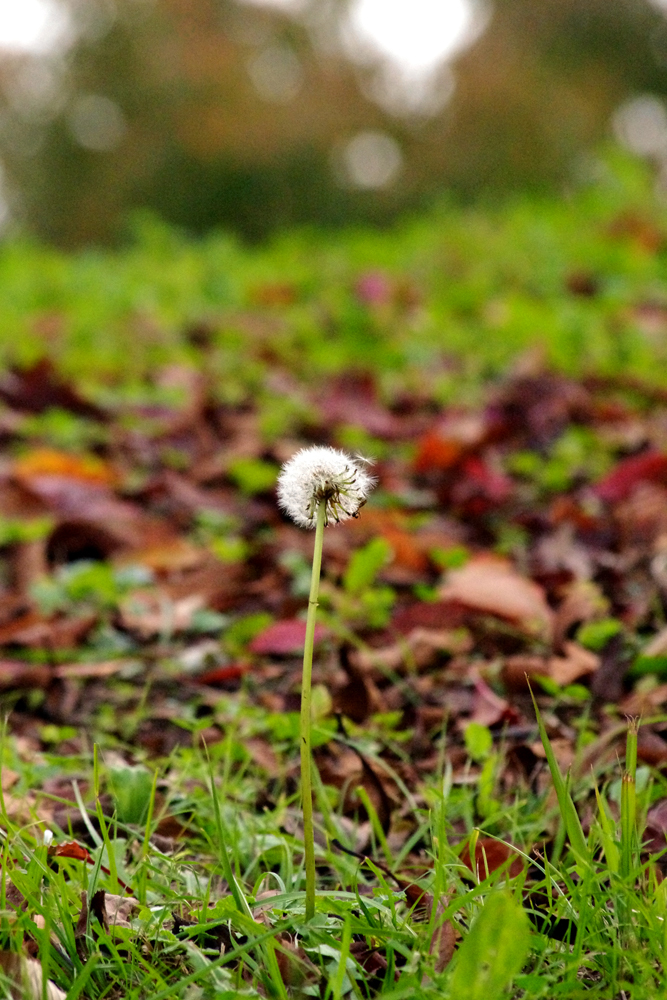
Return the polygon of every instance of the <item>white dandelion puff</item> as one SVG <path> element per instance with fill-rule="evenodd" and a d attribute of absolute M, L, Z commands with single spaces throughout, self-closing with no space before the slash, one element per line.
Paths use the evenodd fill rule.
<path fill-rule="evenodd" d="M 366 502 L 367 497 L 377 480 L 363 468 L 373 463 L 359 455 L 353 458 L 341 451 L 330 447 L 313 446 L 299 451 L 284 465 L 278 480 L 277 492 L 279 505 L 297 525 L 307 528 L 315 528 L 317 519 L 317 510 L 320 503 L 325 503 L 325 526 L 331 521 L 338 523 L 358 516 L 358 511 Z"/>

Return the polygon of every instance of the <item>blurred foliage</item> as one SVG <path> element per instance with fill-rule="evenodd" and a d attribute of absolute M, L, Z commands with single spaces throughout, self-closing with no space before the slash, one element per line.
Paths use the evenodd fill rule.
<path fill-rule="evenodd" d="M 568 199 L 523 194 L 496 208 L 457 207 L 447 200 L 384 231 L 360 226 L 327 234 L 314 227 L 291 229 L 252 249 L 216 231 L 197 241 L 149 217 L 136 222 L 132 244 L 123 250 L 87 248 L 71 255 L 26 239 L 0 244 L 0 365 L 24 367 L 46 354 L 100 407 L 122 407 L 128 431 L 136 424 L 159 431 L 164 407 L 189 406 L 194 379 L 204 376 L 219 401 L 231 409 L 251 405 L 267 441 L 306 433 L 322 397 L 350 412 L 341 435 L 362 407 L 372 409 L 374 396 L 400 409 L 407 399 L 431 399 L 437 403 L 476 398 L 481 381 L 500 374 L 519 355 L 533 352 L 535 366 L 545 363 L 571 373 L 634 375 L 664 382 L 667 357 L 667 218 L 649 169 L 615 153 L 597 161 L 598 180 L 573 191 Z M 595 440 L 582 433 L 563 436 L 537 466 L 524 467 L 520 473 L 548 492 L 575 468 L 601 474 Z M 45 445 L 74 447 L 94 440 L 85 421 L 78 436 L 55 409 L 39 417 L 27 417 L 29 427 Z M 225 472 L 250 495 L 263 492 L 275 470 L 262 460 L 249 463 L 241 457 Z M 0 379 L 0 394 L 13 384 L 11 373 Z M 377 434 L 355 444 L 373 449 Z"/>
<path fill-rule="evenodd" d="M 627 96 L 644 92 L 667 94 L 667 18 L 646 0 L 499 0 L 492 6 L 476 0 L 480 17 L 491 12 L 486 29 L 453 63 L 453 94 L 443 105 L 399 110 L 380 95 L 386 69 L 377 58 L 353 64 L 339 39 L 349 0 L 309 0 L 296 15 L 232 0 L 59 0 L 76 32 L 69 50 L 36 57 L 5 55 L 0 62 L 0 152 L 14 217 L 46 239 L 66 246 L 122 238 L 129 210 L 148 207 L 169 221 L 199 233 L 223 225 L 255 240 L 284 225 L 312 221 L 336 225 L 349 220 L 385 221 L 446 188 L 468 198 L 529 186 L 538 190 L 564 181 L 584 168 L 586 153 L 609 132 L 610 115 Z M 341 182 L 341 152 L 354 136 L 370 131 L 391 137 L 402 151 L 403 168 L 394 182 L 370 191 Z M 446 66 L 434 80 L 434 94 L 448 92 L 452 70 Z"/>

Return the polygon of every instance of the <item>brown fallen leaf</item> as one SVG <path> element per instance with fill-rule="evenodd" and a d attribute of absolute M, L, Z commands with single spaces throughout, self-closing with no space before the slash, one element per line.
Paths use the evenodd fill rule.
<path fill-rule="evenodd" d="M 549 676 L 560 686 L 567 686 L 582 677 L 593 673 L 599 668 L 600 662 L 599 656 L 574 642 L 565 642 L 563 648 L 564 656 L 550 657 L 549 664 Z"/>
<path fill-rule="evenodd" d="M 360 786 L 364 788 L 373 807 L 384 832 L 388 832 L 391 822 L 392 811 L 397 805 L 397 790 L 386 774 L 378 771 L 356 747 L 346 745 L 337 739 L 332 739 L 326 747 L 318 748 L 315 754 L 319 771 L 323 782 L 344 790 L 343 811 L 345 815 L 356 814 L 363 810 L 357 790 Z"/>
<path fill-rule="evenodd" d="M 196 545 L 184 538 L 174 536 L 165 538 L 159 543 L 136 549 L 122 561 L 137 563 L 148 568 L 157 574 L 179 573 L 196 568 L 208 561 L 209 555 L 205 549 Z"/>
<path fill-rule="evenodd" d="M 0 660 L 0 690 L 19 688 L 32 688 L 37 689 L 47 687 L 53 675 L 52 668 L 46 665 L 33 665 L 20 661 Z"/>
<path fill-rule="evenodd" d="M 58 476 L 100 486 L 114 486 L 118 481 L 118 476 L 114 469 L 107 463 L 93 455 L 74 455 L 70 453 L 46 448 L 40 448 L 28 452 L 14 462 L 14 475 L 19 481 L 30 483 L 33 479 L 45 476 Z"/>
<path fill-rule="evenodd" d="M 554 627 L 554 642 L 558 649 L 561 645 L 574 625 L 591 621 L 603 616 L 608 613 L 609 603 L 598 585 L 590 580 L 579 579 L 574 581 L 566 588 L 564 597 L 555 614 Z"/>
<path fill-rule="evenodd" d="M 514 656 L 507 657 L 503 665 L 501 677 L 506 690 L 510 693 L 528 692 L 528 682 L 533 678 L 550 675 L 548 661 L 545 657 L 518 654 Z"/>
<path fill-rule="evenodd" d="M 282 774 L 283 770 L 275 751 L 268 741 L 260 737 L 250 737 L 244 741 L 244 746 L 254 763 L 272 778 L 277 778 Z"/>
<path fill-rule="evenodd" d="M 197 684 L 206 685 L 213 687 L 230 685 L 234 686 L 251 668 L 250 664 L 246 663 L 239 663 L 235 664 L 228 664 L 208 670 L 203 673 L 196 676 L 194 680 Z"/>
<path fill-rule="evenodd" d="M 44 357 L 25 368 L 10 368 L 5 370 L 0 381 L 0 398 L 14 408 L 23 411 L 40 413 L 47 409 L 57 407 L 90 419 L 103 420 L 107 417 L 102 408 L 85 399 L 72 387 L 58 375 L 52 361 Z"/>
<path fill-rule="evenodd" d="M 575 754 L 572 740 L 564 737 L 551 737 L 550 744 L 561 771 L 567 772 L 574 762 Z M 529 745 L 531 750 L 537 758 L 546 760 L 546 753 L 541 741 L 537 740 Z"/>
<path fill-rule="evenodd" d="M 181 633 L 190 627 L 194 614 L 203 608 L 205 601 L 202 595 L 195 593 L 174 601 L 169 594 L 159 589 L 134 591 L 122 600 L 119 607 L 119 620 L 124 628 L 145 640 L 161 635 L 173 635 Z"/>
<path fill-rule="evenodd" d="M 469 613 L 466 607 L 455 601 L 432 601 L 427 602 L 416 602 L 398 610 L 392 617 L 389 629 L 402 635 L 408 635 L 416 628 L 439 630 L 451 629 L 456 630 L 461 629 L 465 624 Z"/>
<path fill-rule="evenodd" d="M 0 955 L 0 967 L 5 976 L 9 978 L 13 984 L 10 988 L 12 1000 L 66 1000 L 66 994 L 50 979 L 44 981 L 41 964 L 36 960 L 14 952 L 2 951 Z"/>
<path fill-rule="evenodd" d="M 50 858 L 56 858 L 63 857 L 76 860 L 80 860 L 92 865 L 95 863 L 87 849 L 76 842 L 72 841 L 63 844 L 50 846 L 47 853 Z M 123 880 L 118 877 L 117 880 L 122 887 L 129 891 L 129 887 Z M 105 874 L 110 875 L 110 870 L 101 864 L 100 868 Z M 103 896 L 105 891 L 100 890 Z M 98 892 L 95 897 L 99 896 Z"/>
<path fill-rule="evenodd" d="M 649 716 L 659 711 L 667 702 L 667 684 L 661 684 L 646 690 L 636 690 L 627 695 L 619 704 L 619 711 L 628 716 Z"/>
<path fill-rule="evenodd" d="M 404 426 L 400 417 L 392 413 L 378 399 L 374 376 L 369 373 L 360 374 L 344 373 L 328 380 L 330 388 L 323 393 L 321 389 L 313 403 L 329 427 L 337 423 L 354 424 L 363 427 L 373 435 L 390 440 L 400 439 L 404 431 Z"/>
<path fill-rule="evenodd" d="M 509 878 L 513 878 L 519 875 L 524 870 L 525 864 L 524 860 L 512 845 L 489 837 L 480 837 L 475 840 L 473 853 L 470 849 L 472 843 L 466 840 L 460 853 L 461 860 L 475 875 L 478 881 L 483 881 L 487 876 L 505 866 Z"/>
<path fill-rule="evenodd" d="M 347 682 L 334 692 L 334 708 L 337 713 L 350 719 L 357 724 L 362 724 L 372 713 L 386 710 L 384 699 L 378 687 L 370 676 L 370 672 L 359 668 L 353 661 L 352 650 L 346 646 L 342 646 L 340 653 L 341 665 L 347 675 Z"/>
<path fill-rule="evenodd" d="M 87 849 L 75 842 L 66 843 L 50 847 L 47 852 L 49 857 L 64 857 L 77 860 L 81 860 L 93 864 L 94 861 Z"/>
<path fill-rule="evenodd" d="M 642 651 L 642 656 L 652 657 L 663 656 L 667 654 L 667 628 L 662 628 L 647 644 Z"/>
<path fill-rule="evenodd" d="M 519 717 L 507 700 L 497 695 L 483 679 L 479 678 L 475 681 L 472 712 L 467 722 L 474 722 L 486 726 L 493 726 L 503 720 L 510 722 L 517 722 Z"/>
<path fill-rule="evenodd" d="M 443 919 L 449 900 L 449 896 L 440 896 L 436 906 L 434 896 L 427 892 L 416 883 L 408 882 L 394 875 L 394 877 L 405 894 L 408 904 L 414 907 L 413 914 L 415 919 L 426 923 L 431 920 L 435 905 L 435 924 L 429 945 L 429 953 L 435 957 L 435 972 L 442 972 L 452 959 L 456 947 L 456 943 L 460 935 L 452 921 Z"/>
<path fill-rule="evenodd" d="M 655 767 L 659 767 L 667 763 L 667 742 L 661 736 L 648 726 L 640 726 L 638 734 L 638 738 L 637 753 L 638 759 Z"/>
<path fill-rule="evenodd" d="M 108 922 L 111 928 L 131 928 L 131 920 L 138 912 L 140 908 L 140 904 L 137 899 L 129 895 L 123 896 L 115 894 L 105 893 L 104 900 L 104 904 Z"/>
<path fill-rule="evenodd" d="M 436 909 L 436 925 L 429 946 L 429 954 L 435 957 L 434 968 L 436 972 L 441 972 L 447 967 L 453 956 L 459 934 L 451 920 L 444 920 L 443 915 L 449 901 L 448 897 L 440 897 Z"/>
<path fill-rule="evenodd" d="M 290 989 L 290 993 L 308 995 L 304 988 L 310 983 L 316 982 L 319 977 L 318 969 L 309 958 L 304 949 L 292 940 L 291 936 L 286 934 L 276 936 L 276 942 L 278 946 L 276 950 L 276 959 L 283 983 Z M 260 912 L 260 919 L 266 919 L 264 914 Z"/>
<path fill-rule="evenodd" d="M 82 641 L 97 623 L 98 617 L 96 613 L 81 615 L 55 615 L 45 616 L 35 609 L 33 609 L 0 626 L 0 646 L 9 645 L 55 649 L 72 648 Z"/>
<path fill-rule="evenodd" d="M 535 547 L 532 561 L 533 571 L 537 571 L 540 577 L 563 573 L 574 578 L 573 586 L 589 581 L 595 571 L 594 562 L 586 546 L 577 539 L 576 524 L 572 518 L 553 525 L 554 529 L 538 541 Z M 558 518 L 551 517 L 556 522 Z"/>
<path fill-rule="evenodd" d="M 644 850 L 650 854 L 658 854 L 667 850 L 667 797 L 657 801 L 649 810 L 647 814 L 644 838 Z M 667 862 L 664 855 L 661 863 L 663 868 Z"/>
<path fill-rule="evenodd" d="M 439 592 L 443 600 L 455 600 L 472 609 L 508 620 L 531 634 L 550 642 L 553 632 L 553 613 L 548 605 L 542 587 L 522 575 L 507 561 L 491 555 L 483 555 L 472 559 L 464 567 L 449 572 Z"/>
<path fill-rule="evenodd" d="M 121 671 L 128 661 L 119 659 L 100 662 L 82 663 L 68 663 L 58 665 L 52 668 L 53 676 L 59 679 L 72 678 L 83 679 L 98 678 L 107 678 Z"/>
<path fill-rule="evenodd" d="M 406 669 L 422 671 L 433 664 L 441 653 L 452 655 L 467 653 L 472 649 L 473 642 L 469 634 L 461 630 L 422 628 L 416 627 L 402 640 L 385 647 L 361 649 L 350 653 L 351 662 L 361 671 L 386 670 L 399 671 Z"/>
<path fill-rule="evenodd" d="M 388 965 L 387 959 L 376 949 L 370 948 L 365 940 L 353 941 L 350 947 L 350 954 L 363 969 L 366 974 L 365 979 L 365 984 L 367 988 L 375 985 L 373 981 L 377 982 L 378 987 L 383 983 Z M 395 981 L 399 978 L 399 971 L 395 969 L 394 976 Z"/>

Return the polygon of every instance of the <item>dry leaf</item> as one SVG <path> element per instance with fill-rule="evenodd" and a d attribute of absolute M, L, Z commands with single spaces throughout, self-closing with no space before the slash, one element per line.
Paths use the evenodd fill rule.
<path fill-rule="evenodd" d="M 256 654 L 271 655 L 288 655 L 302 652 L 304 648 L 306 631 L 306 621 L 299 619 L 291 619 L 276 622 L 270 625 L 255 637 L 249 645 L 249 649 Z M 327 636 L 327 631 L 322 624 L 315 624 L 314 642 L 318 643 Z"/>
<path fill-rule="evenodd" d="M 129 661 L 125 660 L 111 660 L 101 662 L 61 664 L 52 668 L 54 677 L 61 679 L 66 678 L 88 679 L 91 678 L 107 678 L 119 672 L 126 666 Z"/>
<path fill-rule="evenodd" d="M 649 716 L 660 710 L 667 702 L 667 684 L 661 684 L 646 690 L 636 690 L 625 697 L 619 704 L 619 711 L 629 716 Z"/>
<path fill-rule="evenodd" d="M 539 656 L 519 654 L 515 656 L 507 657 L 503 665 L 502 678 L 505 689 L 510 693 L 528 692 L 528 682 L 534 677 L 549 676 L 549 668 L 547 659 Z"/>
<path fill-rule="evenodd" d="M 549 676 L 560 686 L 567 686 L 582 677 L 595 672 L 600 666 L 600 657 L 574 642 L 565 642 L 564 647 L 564 655 L 560 657 L 551 657 L 549 661 Z"/>
<path fill-rule="evenodd" d="M 564 598 L 555 613 L 554 630 L 554 640 L 557 647 L 563 642 L 573 625 L 588 622 L 608 614 L 609 604 L 598 585 L 589 580 L 575 580 L 567 587 Z"/>
<path fill-rule="evenodd" d="M 502 559 L 487 555 L 476 557 L 460 569 L 450 571 L 440 591 L 442 600 L 455 600 L 474 610 L 506 619 L 534 635 L 538 635 L 546 640 L 550 639 L 553 631 L 553 614 L 539 585 L 519 574 L 510 563 Z"/>
<path fill-rule="evenodd" d="M 654 767 L 659 767 L 663 765 L 667 762 L 667 742 L 648 726 L 641 726 L 638 735 L 637 755 L 639 760 Z"/>
<path fill-rule="evenodd" d="M 202 595 L 195 593 L 175 601 L 167 593 L 155 590 L 149 591 L 137 591 L 127 596 L 121 603 L 119 609 L 119 617 L 123 627 L 145 639 L 160 635 L 172 635 L 181 633 L 190 627 L 194 614 L 203 608 L 205 602 Z"/>
<path fill-rule="evenodd" d="M 12 1000 L 66 1000 L 66 994 L 49 979 L 44 983 L 41 966 L 39 962 L 34 959 L 13 952 L 3 951 L 0 955 L 0 966 L 5 975 L 14 982 L 14 986 L 10 987 Z"/>
<path fill-rule="evenodd" d="M 33 480 L 43 477 L 53 476 L 80 481 L 97 486 L 114 486 L 118 479 L 116 472 L 105 462 L 93 455 L 75 455 L 53 449 L 42 448 L 31 451 L 16 460 L 14 464 L 14 476 L 20 481 L 29 483 Z"/>
<path fill-rule="evenodd" d="M 475 875 L 478 881 L 485 880 L 487 876 L 505 865 L 507 874 L 511 879 L 517 876 L 524 870 L 525 864 L 524 859 L 520 856 L 512 845 L 489 837 L 480 837 L 475 841 L 474 860 L 471 856 L 469 841 L 465 843 L 460 855 L 462 861 Z"/>
<path fill-rule="evenodd" d="M 503 720 L 516 722 L 518 718 L 517 714 L 512 708 L 507 700 L 497 695 L 484 680 L 480 678 L 475 681 L 473 697 L 473 707 L 471 715 L 468 721 L 474 722 L 486 726 L 492 726 Z"/>
<path fill-rule="evenodd" d="M 471 637 L 465 632 L 459 630 L 420 628 L 414 628 L 404 640 L 385 647 L 363 649 L 349 653 L 354 666 L 362 671 L 371 671 L 375 669 L 399 671 L 403 668 L 422 670 L 432 665 L 440 653 L 455 655 L 469 652 L 473 645 Z"/>
<path fill-rule="evenodd" d="M 649 641 L 642 651 L 642 656 L 653 657 L 663 656 L 667 654 L 667 628 L 663 628 Z"/>

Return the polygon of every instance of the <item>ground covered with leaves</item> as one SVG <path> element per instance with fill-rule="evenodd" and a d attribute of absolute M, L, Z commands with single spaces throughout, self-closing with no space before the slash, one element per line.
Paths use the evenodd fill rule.
<path fill-rule="evenodd" d="M 39 966 L 50 996 L 135 998 L 268 996 L 367 997 L 650 997 L 661 996 L 667 909 L 663 878 L 667 823 L 667 391 L 661 366 L 667 349 L 667 217 L 644 181 L 623 164 L 567 204 L 519 204 L 489 213 L 442 210 L 393 234 L 356 233 L 330 240 L 299 232 L 265 250 L 247 251 L 218 236 L 199 246 L 146 222 L 135 250 L 65 259 L 40 248 L 10 243 L 0 251 L 0 321 L 25 335 L 5 338 L 5 367 L 0 376 L 0 685 L 6 722 L 2 747 L 0 957 L 6 982 L 40 997 Z M 304 922 L 298 755 L 300 673 L 313 537 L 283 518 L 274 499 L 279 465 L 308 443 L 333 445 L 372 457 L 379 485 L 357 520 L 326 529 L 314 673 L 318 909 L 314 921 Z"/>

